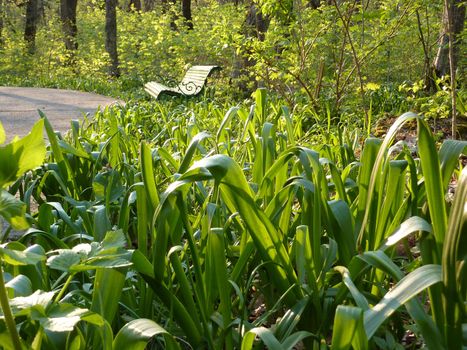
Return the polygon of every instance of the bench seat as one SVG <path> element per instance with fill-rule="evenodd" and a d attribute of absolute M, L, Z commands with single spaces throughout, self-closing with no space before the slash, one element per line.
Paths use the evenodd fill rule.
<path fill-rule="evenodd" d="M 202 65 L 199 65 L 189 68 L 181 82 L 175 87 L 169 87 L 163 84 L 156 82 L 149 82 L 145 84 L 145 91 L 157 99 L 163 94 L 184 96 L 188 97 L 198 95 L 203 89 L 210 74 L 216 70 L 220 69 L 220 67 L 213 65 L 206 66 Z"/>

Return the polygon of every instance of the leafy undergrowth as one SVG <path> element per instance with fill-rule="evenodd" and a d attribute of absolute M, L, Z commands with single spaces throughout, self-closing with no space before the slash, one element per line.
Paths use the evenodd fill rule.
<path fill-rule="evenodd" d="M 396 120 L 383 140 L 375 138 L 362 139 L 357 130 L 335 132 L 330 126 L 304 134 L 300 119 L 286 108 L 270 102 L 264 90 L 258 90 L 253 104 L 238 106 L 226 110 L 212 104 L 175 107 L 169 104 L 131 106 L 105 110 L 83 125 L 73 121 L 68 137 L 55 136 L 45 115 L 27 139 L 0 148 L 0 183 L 2 190 L 0 213 L 14 227 L 32 226 L 18 241 L 2 244 L 0 251 L 6 281 L 0 287 L 4 323 L 0 324 L 0 339 L 4 348 L 85 349 L 163 348 L 172 349 L 328 349 L 398 349 L 403 348 L 458 349 L 462 348 L 466 290 L 463 261 L 465 253 L 467 174 L 458 157 L 466 152 L 467 142 L 445 140 L 438 151 L 432 134 L 424 118 L 408 112 Z M 417 124 L 417 147 L 415 151 L 403 143 L 391 146 L 399 130 L 409 121 Z M 17 192 L 24 203 L 38 202 L 38 213 L 26 214 L 26 206 L 13 196 Z M 458 180 L 453 201 L 445 199 L 451 178 Z M 51 142 L 46 151 L 39 141 L 43 123 Z"/>

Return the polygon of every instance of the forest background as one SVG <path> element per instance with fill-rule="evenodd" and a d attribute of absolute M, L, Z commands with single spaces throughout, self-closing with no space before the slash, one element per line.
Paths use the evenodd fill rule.
<path fill-rule="evenodd" d="M 452 28 L 453 70 L 456 74 L 458 115 L 465 115 L 465 69 L 467 60 L 463 44 L 465 37 L 465 2 L 458 0 L 445 2 L 424 0 L 384 1 L 330 1 L 264 0 L 255 2 L 235 1 L 177 1 L 133 0 L 100 2 L 96 1 L 0 0 L 0 84 L 70 88 L 101 93 L 125 99 L 147 97 L 142 88 L 145 82 L 153 80 L 168 83 L 178 80 L 190 64 L 217 64 L 223 68 L 220 79 L 215 84 L 215 92 L 219 101 L 248 97 L 257 86 L 267 87 L 288 104 L 305 110 L 305 118 L 361 121 L 365 122 L 383 115 L 397 115 L 410 109 L 437 118 L 447 118 L 452 112 L 449 58 L 449 24 Z"/>

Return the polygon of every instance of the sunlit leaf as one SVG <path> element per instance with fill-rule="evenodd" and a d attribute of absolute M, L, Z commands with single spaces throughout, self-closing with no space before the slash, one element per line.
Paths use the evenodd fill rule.
<path fill-rule="evenodd" d="M 5 131 L 1 122 L 0 123 L 0 145 L 4 143 L 6 139 L 6 136 Z"/>
<path fill-rule="evenodd" d="M 16 250 L 8 248 L 8 244 L 0 245 L 0 255 L 5 262 L 11 265 L 34 265 L 40 261 L 45 260 L 45 256 L 34 253 L 33 252 Z"/>
<path fill-rule="evenodd" d="M 334 321 L 331 350 L 345 350 L 350 349 L 353 345 L 353 349 L 358 350 L 363 350 L 368 348 L 367 338 L 363 326 L 363 312 L 362 308 L 340 305 L 336 308 L 336 313 Z"/>
<path fill-rule="evenodd" d="M 21 139 L 12 141 L 12 142 L 4 146 L 0 146 L 0 189 L 12 183 L 25 172 L 41 165 L 44 159 L 46 151 L 43 136 L 43 120 L 37 121 L 28 135 Z"/>
<path fill-rule="evenodd" d="M 29 278 L 23 275 L 19 275 L 17 276 L 16 276 L 5 284 L 5 287 L 10 289 L 14 291 L 14 293 L 13 293 L 15 297 L 20 296 L 27 296 L 31 294 L 32 294 L 32 286 L 31 282 Z"/>
<path fill-rule="evenodd" d="M 161 335 L 164 337 L 166 349 L 171 350 L 180 349 L 179 345 L 175 341 L 173 337 L 163 328 L 154 321 L 147 319 L 136 319 L 128 323 L 120 329 L 115 338 L 112 346 L 114 350 L 126 349 L 139 350 L 144 350 L 149 340 L 154 337 Z"/>
<path fill-rule="evenodd" d="M 25 217 L 26 211 L 26 204 L 21 201 L 6 191 L 0 188 L 0 214 L 14 229 L 21 230 L 28 229 L 29 225 Z"/>
<path fill-rule="evenodd" d="M 412 272 L 399 281 L 375 306 L 364 313 L 364 326 L 369 339 L 371 338 L 382 323 L 396 310 L 416 295 L 432 285 L 441 281 L 441 266 L 437 265 L 425 265 Z"/>

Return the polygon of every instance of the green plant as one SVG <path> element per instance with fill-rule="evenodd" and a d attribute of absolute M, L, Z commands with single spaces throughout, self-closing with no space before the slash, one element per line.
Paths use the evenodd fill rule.
<path fill-rule="evenodd" d="M 462 323 L 464 319 L 465 287 L 455 279 L 462 271 L 465 188 L 465 172 L 458 157 L 466 152 L 466 142 L 446 140 L 439 150 L 424 118 L 409 112 L 399 117 L 383 140 L 371 138 L 361 140 L 359 130 L 333 132 L 334 124 L 316 127 L 316 134 L 302 132 L 301 117 L 268 96 L 265 90 L 256 91 L 253 105 L 242 104 L 226 109 L 212 103 L 201 102 L 175 107 L 170 103 L 119 107 L 102 111 L 84 128 L 73 121 L 70 135 L 58 138 L 44 120 L 51 144 L 47 162 L 11 188 L 25 198 L 40 202 L 39 211 L 29 219 L 38 227 L 30 230 L 15 244 L 22 249 L 32 243 L 31 250 L 39 253 L 42 269 L 28 265 L 31 286 L 26 295 L 38 290 L 56 293 L 44 310 L 66 307 L 93 320 L 74 324 L 63 334 L 82 343 L 84 348 L 125 346 L 133 341 L 138 348 L 163 346 L 174 349 L 185 346 L 213 349 L 292 348 L 296 346 L 337 349 L 400 348 L 405 333 L 411 331 L 420 343 L 431 349 L 451 349 L 462 344 Z M 409 121 L 417 122 L 418 150 L 416 155 L 403 143 L 392 145 L 397 133 Z M 24 340 L 33 337 L 44 328 L 37 323 L 33 328 L 22 326 L 20 334 Z M 458 181 L 453 204 L 445 201 L 450 181 Z M 47 335 L 41 336 L 45 344 L 57 344 Z M 92 174 L 81 180 L 81 173 Z"/>

